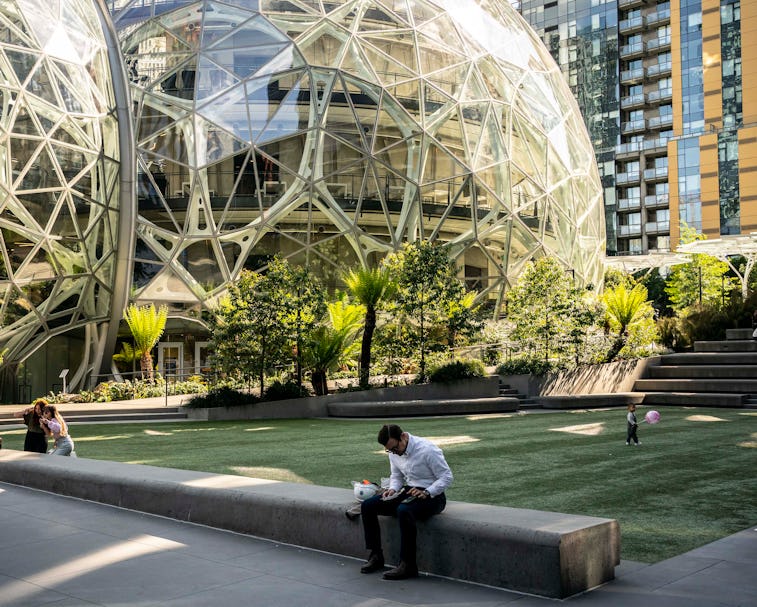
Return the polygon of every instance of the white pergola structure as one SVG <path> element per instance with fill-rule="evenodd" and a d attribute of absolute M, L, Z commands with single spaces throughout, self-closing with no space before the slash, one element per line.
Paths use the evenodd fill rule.
<path fill-rule="evenodd" d="M 698 254 L 706 254 L 726 262 L 738 277 L 741 285 L 742 298 L 746 299 L 748 295 L 748 280 L 757 259 L 757 231 L 747 235 L 727 236 L 717 239 L 700 240 L 680 245 L 677 250 L 681 253 Z M 732 258 L 739 256 L 745 258 L 746 264 L 742 273 L 732 262 Z"/>
<path fill-rule="evenodd" d="M 682 264 L 690 262 L 692 258 L 687 254 L 666 252 L 664 253 L 651 253 L 644 255 L 633 255 L 606 257 L 604 263 L 606 268 L 613 268 L 631 273 L 646 269 L 659 268 L 661 275 L 667 275 L 667 270 L 670 266 Z"/>

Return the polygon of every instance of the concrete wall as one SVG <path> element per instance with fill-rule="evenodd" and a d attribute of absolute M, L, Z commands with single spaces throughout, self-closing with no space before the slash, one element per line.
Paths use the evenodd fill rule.
<path fill-rule="evenodd" d="M 381 388 L 352 392 L 337 393 L 324 396 L 267 402 L 235 407 L 204 408 L 198 409 L 186 408 L 189 419 L 214 421 L 221 420 L 295 418 L 304 418 L 327 417 L 329 403 L 357 403 L 383 401 L 387 402 L 432 399 L 468 399 L 497 397 L 499 381 L 497 377 L 486 377 L 459 381 L 450 383 L 437 383 Z"/>
<path fill-rule="evenodd" d="M 586 394 L 606 394 L 620 392 L 632 392 L 636 380 L 647 376 L 647 367 L 660 365 L 660 357 L 619 361 L 597 365 L 587 365 L 572 370 L 550 373 L 543 376 L 521 375 L 500 375 L 501 381 L 529 396 L 571 395 Z"/>

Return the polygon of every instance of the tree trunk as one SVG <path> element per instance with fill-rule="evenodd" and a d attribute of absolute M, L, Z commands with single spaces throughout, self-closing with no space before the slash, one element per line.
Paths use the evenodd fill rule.
<path fill-rule="evenodd" d="M 372 338 L 376 327 L 376 312 L 375 307 L 367 305 L 364 330 L 362 338 L 360 362 L 360 386 L 364 388 L 368 388 L 370 375 L 371 351 Z"/>
<path fill-rule="evenodd" d="M 152 358 L 151 353 L 147 350 L 140 359 L 140 363 L 142 376 L 143 379 L 147 379 L 152 384 L 154 380 Z"/>
<path fill-rule="evenodd" d="M 325 371 L 318 371 L 314 370 L 311 374 L 311 380 L 315 394 L 318 396 L 322 396 L 328 394 L 327 383 L 327 376 Z"/>
<path fill-rule="evenodd" d="M 261 352 L 259 372 L 260 390 L 260 398 L 262 399 L 264 395 L 264 374 L 265 354 L 266 350 L 265 349 L 266 341 L 264 336 L 261 341 Z"/>

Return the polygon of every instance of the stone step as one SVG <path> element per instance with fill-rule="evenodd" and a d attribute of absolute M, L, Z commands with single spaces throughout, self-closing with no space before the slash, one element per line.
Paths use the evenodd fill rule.
<path fill-rule="evenodd" d="M 640 379 L 634 383 L 634 392 L 706 392 L 717 393 L 748 393 L 757 392 L 757 379 Z"/>
<path fill-rule="evenodd" d="M 648 368 L 650 379 L 728 379 L 732 378 L 753 379 L 757 379 L 757 365 L 666 365 L 664 366 L 652 366 Z"/>
<path fill-rule="evenodd" d="M 643 402 L 644 406 L 695 406 L 741 408 L 745 406 L 743 402 L 745 394 L 721 393 L 681 392 L 646 392 Z"/>
<path fill-rule="evenodd" d="M 751 365 L 749 364 L 757 365 L 757 352 L 691 352 L 687 353 L 678 353 L 661 355 L 661 365 Z"/>
<path fill-rule="evenodd" d="M 748 339 L 746 340 L 703 341 L 698 341 L 694 343 L 694 352 L 757 352 L 757 340 Z"/>
<path fill-rule="evenodd" d="M 726 340 L 747 340 L 752 339 L 752 335 L 754 330 L 751 328 L 739 328 L 735 329 L 726 329 Z"/>

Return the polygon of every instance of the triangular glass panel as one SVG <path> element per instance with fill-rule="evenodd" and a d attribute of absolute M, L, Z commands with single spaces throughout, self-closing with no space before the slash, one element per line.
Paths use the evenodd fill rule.
<path fill-rule="evenodd" d="M 40 62 L 37 68 L 27 84 L 26 90 L 30 93 L 45 101 L 54 107 L 61 108 L 61 103 L 54 93 L 57 88 L 57 83 L 52 77 L 45 62 Z"/>
<path fill-rule="evenodd" d="M 206 292 L 210 292 L 225 282 L 225 278 L 229 276 L 229 271 L 223 258 L 219 258 L 214 241 L 207 239 L 193 241 L 183 248 L 177 257 L 178 261 L 192 277 Z"/>
<path fill-rule="evenodd" d="M 35 53 L 7 48 L 4 51 L 7 58 L 16 75 L 18 84 L 19 85 L 26 81 L 29 75 L 34 68 L 40 56 L 39 53 Z"/>
<path fill-rule="evenodd" d="M 220 126 L 234 135 L 242 141 L 250 141 L 244 132 L 248 124 L 247 95 L 244 84 L 239 84 L 201 107 L 197 108 L 197 113 L 209 122 Z"/>
<path fill-rule="evenodd" d="M 194 97 L 197 63 L 197 55 L 187 55 L 187 60 L 180 66 L 170 72 L 168 72 L 148 90 L 158 91 L 166 95 L 191 101 Z"/>
<path fill-rule="evenodd" d="M 220 64 L 214 62 L 206 54 L 201 54 L 199 64 L 199 68 L 197 80 L 197 91 L 195 99 L 200 102 L 209 97 L 212 97 L 238 84 L 240 79 Z"/>
<path fill-rule="evenodd" d="M 508 158 L 503 136 L 502 128 L 493 112 L 487 111 L 485 121 L 481 128 L 479 133 L 480 141 L 475 154 L 473 165 L 476 169 L 490 166 L 499 163 Z"/>
<path fill-rule="evenodd" d="M 335 137 L 334 135 L 341 137 L 341 133 L 323 132 L 319 148 L 321 161 L 320 165 L 315 167 L 314 172 L 314 179 L 318 179 L 340 171 L 345 167 L 353 164 L 363 158 L 363 151 L 359 148 L 348 144 L 340 139 Z"/>
<path fill-rule="evenodd" d="M 142 112 L 140 118 L 137 122 L 137 137 L 138 145 L 143 148 L 148 149 L 152 148 L 152 141 L 147 142 L 157 134 L 162 132 L 167 129 L 172 128 L 177 121 L 178 121 L 191 115 L 183 106 L 168 102 L 163 98 L 161 101 L 152 95 L 146 94 L 142 106 Z"/>
<path fill-rule="evenodd" d="M 426 36 L 418 34 L 418 42 L 417 47 L 419 58 L 419 70 L 421 74 L 430 74 L 438 70 L 439 66 L 454 66 L 463 63 L 467 63 L 471 60 L 464 55 L 453 51 L 447 47 L 437 43 L 436 41 Z"/>
<path fill-rule="evenodd" d="M 451 154 L 432 139 L 427 137 L 425 143 L 422 178 L 417 181 L 422 184 L 435 182 L 441 179 L 447 179 L 451 177 L 459 177 L 470 173 L 470 171 Z"/>
<path fill-rule="evenodd" d="M 242 24 L 244 19 L 240 17 L 239 21 L 241 25 L 234 26 L 229 33 L 229 27 L 225 27 L 225 37 L 212 45 L 203 45 L 204 49 L 221 50 L 233 50 L 235 54 L 241 51 L 241 59 L 245 62 L 245 55 L 255 46 L 268 46 L 291 42 L 288 37 L 261 16 L 257 15 Z"/>
<path fill-rule="evenodd" d="M 161 301 L 170 301 L 176 303 L 194 304 L 202 300 L 173 269 L 169 267 L 164 267 L 143 289 L 138 295 L 146 300 Z M 188 276 L 187 280 L 192 280 Z"/>
<path fill-rule="evenodd" d="M 374 150 L 387 148 L 394 145 L 399 141 L 421 136 L 422 129 L 409 113 L 398 103 L 393 99 L 384 94 L 381 101 L 381 104 L 378 116 L 377 124 L 381 126 L 380 132 L 374 140 Z"/>
<path fill-rule="evenodd" d="M 423 22 L 419 22 L 416 18 L 416 30 L 426 38 L 433 39 L 436 43 L 454 49 L 466 49 L 465 44 L 457 32 L 457 28 L 447 12 L 430 9 L 430 7 L 426 7 L 421 9 L 425 14 L 423 17 Z M 427 16 L 432 13 L 430 17 Z"/>
<path fill-rule="evenodd" d="M 276 109 L 275 113 L 270 119 L 267 128 L 257 137 L 256 142 L 260 144 L 284 137 L 300 134 L 308 128 L 310 120 L 310 107 L 300 101 L 301 97 L 301 86 L 303 92 L 309 91 L 309 82 L 304 78 L 300 83 L 292 88 Z M 328 99 L 327 95 L 323 92 L 323 98 Z"/>
<path fill-rule="evenodd" d="M 456 105 L 457 101 L 431 84 L 424 80 L 422 87 L 424 100 L 424 118 L 428 123 L 428 120 L 435 120 L 438 115 L 444 113 Z"/>
<path fill-rule="evenodd" d="M 535 156 L 532 154 L 533 138 L 529 127 L 525 118 L 518 113 L 513 112 L 510 133 L 510 157 L 513 165 L 517 167 L 523 172 L 536 178 L 544 171 L 545 162 L 542 163 L 541 170 L 534 160 Z M 537 150 L 533 150 L 535 154 L 541 153 L 542 157 L 546 160 L 545 144 L 541 151 Z"/>
<path fill-rule="evenodd" d="M 159 20 L 150 20 L 134 30 L 120 43 L 125 57 L 140 56 L 154 54 L 164 54 L 170 49 L 171 53 L 189 52 L 191 48 L 187 42 L 181 38 L 177 38 L 162 26 Z"/>
<path fill-rule="evenodd" d="M 392 80 L 391 74 L 398 74 L 397 79 L 405 79 L 405 75 L 411 77 L 419 74 L 417 55 L 415 49 L 415 38 L 412 30 L 404 30 L 400 31 L 388 31 L 377 34 L 366 34 L 361 36 L 365 53 L 372 63 L 376 72 L 382 74 L 387 84 Z"/>
<path fill-rule="evenodd" d="M 189 118 L 183 118 L 170 127 L 151 139 L 142 142 L 142 146 L 146 151 L 154 157 L 159 157 L 174 163 L 180 163 L 184 165 L 188 165 L 190 161 L 190 156 L 194 160 L 194 151 L 192 148 L 193 121 Z"/>
<path fill-rule="evenodd" d="M 373 63 L 364 51 L 365 50 L 356 39 L 351 39 L 346 45 L 342 58 L 341 64 L 336 67 L 340 67 L 342 71 L 371 82 L 380 82 L 378 74 L 373 70 Z"/>
<path fill-rule="evenodd" d="M 362 13 L 361 21 L 357 29 L 358 32 L 367 32 L 387 30 L 392 30 L 400 28 L 409 28 L 409 23 L 392 12 L 377 2 L 364 3 L 365 8 Z"/>
<path fill-rule="evenodd" d="M 470 66 L 466 63 L 463 63 L 427 74 L 424 80 L 433 85 L 436 89 L 444 92 L 446 96 L 456 100 L 461 100 L 461 89 L 468 75 Z"/>
<path fill-rule="evenodd" d="M 27 250 L 22 262 L 14 267 L 14 280 L 18 282 L 34 280 L 36 284 L 37 280 L 54 279 L 57 275 L 46 250 L 41 247 L 37 247 Z"/>
<path fill-rule="evenodd" d="M 292 13 L 302 15 L 314 15 L 320 13 L 320 7 L 309 2 L 304 2 L 300 0 L 259 0 L 260 11 L 267 15 L 271 13 L 275 14 L 279 13 L 286 14 Z"/>
<path fill-rule="evenodd" d="M 461 92 L 456 96 L 461 102 L 480 101 L 491 99 L 490 98 L 489 92 L 478 71 L 473 69 L 468 71 L 467 77 Z"/>
<path fill-rule="evenodd" d="M 307 62 L 312 65 L 336 65 L 338 57 L 342 54 L 344 45 L 350 40 L 349 34 L 325 20 L 315 28 L 308 31 L 305 36 L 298 39 L 298 48 Z"/>

